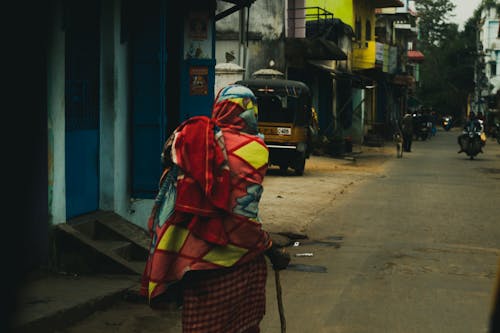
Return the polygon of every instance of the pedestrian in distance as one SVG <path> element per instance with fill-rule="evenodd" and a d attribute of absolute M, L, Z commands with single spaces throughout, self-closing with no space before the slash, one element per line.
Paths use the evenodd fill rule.
<path fill-rule="evenodd" d="M 400 125 L 403 138 L 403 150 L 406 152 L 411 152 L 411 149 L 414 131 L 413 122 L 413 117 L 411 113 L 408 112 L 407 111 L 401 120 L 401 125 Z"/>
<path fill-rule="evenodd" d="M 241 85 L 229 85 L 218 92 L 213 106 L 212 117 L 195 116 L 180 124 L 165 143 L 161 157 L 165 169 L 160 179 L 158 194 L 148 222 L 151 237 L 151 249 L 142 279 L 141 294 L 147 297 L 152 306 L 163 296 L 180 290 L 182 309 L 182 322 L 183 332 L 198 333 L 260 333 L 259 325 L 265 314 L 267 269 L 266 255 L 270 261 L 274 270 L 286 269 L 290 261 L 290 255 L 284 249 L 275 244 L 259 219 L 258 206 L 263 190 L 262 183 L 268 167 L 268 148 L 257 132 L 257 101 L 251 90 Z"/>
<path fill-rule="evenodd" d="M 400 125 L 398 121 L 394 121 L 393 124 L 393 131 L 392 140 L 396 147 L 396 154 L 397 158 L 402 158 L 403 156 L 403 138 Z"/>

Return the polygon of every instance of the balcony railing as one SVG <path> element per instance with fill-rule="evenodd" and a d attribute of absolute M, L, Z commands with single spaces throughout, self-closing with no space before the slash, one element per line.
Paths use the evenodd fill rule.
<path fill-rule="evenodd" d="M 317 23 L 316 28 L 317 26 L 318 31 L 327 25 L 333 19 L 334 15 L 330 12 L 320 7 L 297 7 L 293 8 L 288 8 L 288 17 L 287 22 L 288 26 L 287 37 L 306 38 L 306 22 L 311 21 L 316 21 Z"/>

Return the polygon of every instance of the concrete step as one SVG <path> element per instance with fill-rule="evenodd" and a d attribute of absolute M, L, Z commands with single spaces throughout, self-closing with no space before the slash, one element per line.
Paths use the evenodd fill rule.
<path fill-rule="evenodd" d="M 149 252 L 149 246 L 150 238 L 147 232 L 113 212 L 97 211 L 90 214 L 68 221 L 68 223 L 59 224 L 56 228 L 74 241 L 78 241 L 90 250 L 95 251 L 111 260 L 124 268 L 129 272 L 142 275 Z M 59 241 L 59 249 L 62 265 L 72 261 L 71 256 L 71 250 L 74 254 L 79 252 L 71 242 L 66 241 Z M 98 260 L 94 258 L 86 258 L 86 262 L 82 263 L 82 267 L 86 266 L 87 271 L 99 266 L 94 263 Z M 81 258 L 75 258 L 75 260 L 81 260 Z M 99 267 L 106 266 L 105 264 Z"/>

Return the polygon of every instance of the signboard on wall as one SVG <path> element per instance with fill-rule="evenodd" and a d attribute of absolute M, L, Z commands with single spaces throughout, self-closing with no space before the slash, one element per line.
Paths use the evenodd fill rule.
<path fill-rule="evenodd" d="M 209 71 L 207 66 L 193 66 L 189 68 L 189 75 L 190 95 L 208 95 L 208 77 Z"/>

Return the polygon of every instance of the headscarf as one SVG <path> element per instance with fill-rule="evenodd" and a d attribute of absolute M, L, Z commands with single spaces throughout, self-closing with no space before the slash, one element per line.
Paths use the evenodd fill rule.
<path fill-rule="evenodd" d="M 256 98 L 252 91 L 247 87 L 240 85 L 230 85 L 220 90 L 216 98 L 212 114 L 212 119 L 214 119 L 217 125 L 222 128 L 228 127 L 232 129 L 255 135 L 257 134 L 257 128 L 258 110 Z"/>

